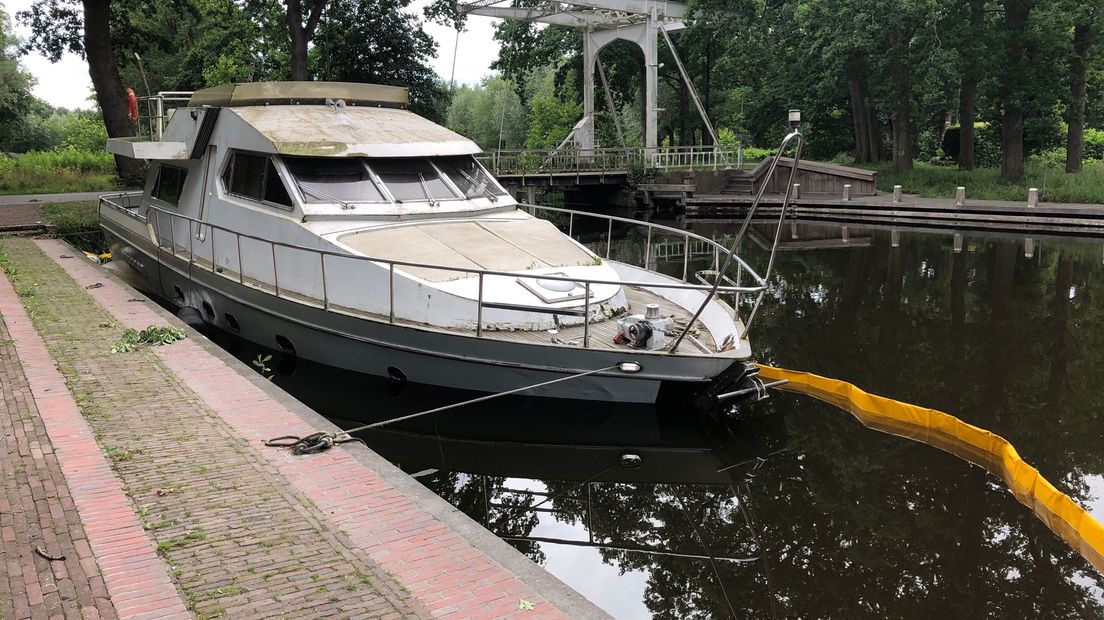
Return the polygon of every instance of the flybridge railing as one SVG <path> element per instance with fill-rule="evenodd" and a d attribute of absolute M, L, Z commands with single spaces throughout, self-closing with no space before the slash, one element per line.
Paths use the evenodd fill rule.
<path fill-rule="evenodd" d="M 141 192 L 104 195 L 100 200 L 101 207 L 119 212 L 148 226 L 158 251 L 187 261 L 189 279 L 195 270 L 203 270 L 282 298 L 328 311 L 387 321 L 427 323 L 426 317 L 397 315 L 396 306 L 417 307 L 428 312 L 424 301 L 412 298 L 419 293 L 411 288 L 396 291 L 395 270 L 446 272 L 454 279 L 475 278 L 473 306 L 475 337 L 484 338 L 487 330 L 486 311 L 535 313 L 583 318 L 582 347 L 590 348 L 590 322 L 599 313 L 592 298 L 595 286 L 627 286 L 664 291 L 696 291 L 704 294 L 714 288 L 709 284 L 689 283 L 689 248 L 683 255 L 682 282 L 613 280 L 549 274 L 534 274 L 448 266 L 350 254 L 273 241 L 212 224 L 146 204 L 146 214 L 138 213 Z M 716 242 L 692 232 L 626 218 L 549 207 L 525 206 L 530 209 L 564 215 L 570 236 L 578 219 L 593 218 L 606 221 L 605 258 L 610 258 L 614 222 L 646 228 L 644 270 L 649 264 L 653 237 L 670 234 L 683 238 L 686 249 L 695 241 L 712 245 L 715 265 L 721 264 L 728 250 Z M 572 307 L 531 306 L 488 300 L 488 282 L 537 280 L 572 283 L 583 294 L 564 301 L 583 302 Z M 734 256 L 729 260 L 737 266 L 736 281 L 724 277 L 727 285 L 716 288 L 720 294 L 734 296 L 733 312 L 738 320 L 741 296 L 762 297 L 767 283 L 742 258 Z"/>
<path fill-rule="evenodd" d="M 137 97 L 138 109 L 139 114 L 136 120 L 137 136 L 158 141 L 162 138 L 164 130 L 175 108 L 184 106 L 192 97 L 193 91 L 162 91 L 154 95 Z"/>
<path fill-rule="evenodd" d="M 611 172 L 625 172 L 636 169 L 681 170 L 743 169 L 743 153 L 742 144 L 734 147 L 689 146 L 644 148 L 538 149 L 499 150 L 477 156 L 481 163 L 496 175 L 524 175 Z"/>

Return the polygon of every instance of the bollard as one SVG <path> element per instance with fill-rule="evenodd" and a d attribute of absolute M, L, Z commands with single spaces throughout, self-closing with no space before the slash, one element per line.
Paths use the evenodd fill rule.
<path fill-rule="evenodd" d="M 957 254 L 961 253 L 963 248 L 963 238 L 961 234 L 957 233 L 953 235 L 953 253 Z"/>
<path fill-rule="evenodd" d="M 963 206 L 966 200 L 965 193 L 965 186 L 960 186 L 956 188 L 955 206 Z"/>
<path fill-rule="evenodd" d="M 800 184 L 796 183 L 794 185 L 793 183 L 792 199 L 796 200 L 800 198 Z"/>
<path fill-rule="evenodd" d="M 849 184 L 843 184 L 843 194 L 842 201 L 851 201 L 851 190 L 852 186 Z"/>
<path fill-rule="evenodd" d="M 1033 258 L 1035 249 L 1035 243 L 1032 237 L 1025 237 L 1024 242 L 1024 257 L 1029 259 Z"/>
<path fill-rule="evenodd" d="M 844 225 L 845 226 L 841 226 L 841 239 L 842 243 L 847 244 L 849 243 L 849 231 L 848 226 Z"/>
<path fill-rule="evenodd" d="M 1038 188 L 1029 188 L 1028 192 L 1028 196 L 1027 207 L 1038 207 Z"/>
<path fill-rule="evenodd" d="M 898 185 L 894 185 L 893 190 L 893 203 L 900 203 L 902 198 L 902 186 Z"/>
<path fill-rule="evenodd" d="M 900 235 L 899 230 L 895 229 L 891 229 L 891 248 L 898 248 L 900 245 Z"/>
<path fill-rule="evenodd" d="M 535 202 L 536 204 L 536 186 L 531 185 L 527 187 L 527 195 L 529 207 L 529 213 L 532 215 L 536 215 Z"/>
<path fill-rule="evenodd" d="M 797 224 L 797 220 L 791 220 L 791 230 L 790 232 L 791 240 L 798 240 L 799 236 Z"/>

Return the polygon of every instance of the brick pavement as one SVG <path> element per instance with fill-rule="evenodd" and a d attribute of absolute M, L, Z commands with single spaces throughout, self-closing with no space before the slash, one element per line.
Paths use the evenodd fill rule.
<path fill-rule="evenodd" d="M 113 355 L 108 352 L 123 330 L 115 317 L 96 304 L 67 274 L 28 240 L 10 239 L 1 244 L 17 271 L 16 288 L 98 442 L 133 502 L 132 507 L 167 564 L 190 609 L 199 617 L 276 617 L 286 615 L 374 618 L 423 617 L 429 614 L 340 531 L 331 531 L 320 522 L 321 513 L 309 500 L 290 491 L 288 482 L 257 451 L 247 445 L 170 370 L 153 348 Z M 114 561 L 127 562 L 125 553 Z"/>
<path fill-rule="evenodd" d="M 0 320 L 0 473 L 0 572 L 0 619 L 14 619 L 55 617 L 112 619 L 118 616 L 108 597 L 103 577 L 94 557 L 56 453 L 36 404 L 6 324 Z M 36 547 L 53 556 L 64 556 L 64 560 L 50 561 L 34 553 Z"/>
<path fill-rule="evenodd" d="M 310 457 L 291 458 L 286 452 L 255 448 L 263 438 L 285 433 L 304 434 L 329 424 L 309 411 L 285 409 L 272 388 L 212 345 L 197 339 L 116 356 L 105 353 L 124 328 L 174 321 L 90 264 L 76 259 L 48 258 L 29 241 L 0 242 L 17 265 L 23 297 L 80 406 L 147 527 L 191 608 L 200 616 L 261 617 L 285 615 L 379 617 L 411 616 L 560 618 L 606 615 L 369 451 L 353 445 Z M 73 251 L 53 240 L 36 243 L 53 258 Z M 555 605 L 535 591 L 532 584 L 555 597 Z M 532 612 L 521 608 L 521 599 L 534 603 Z"/>

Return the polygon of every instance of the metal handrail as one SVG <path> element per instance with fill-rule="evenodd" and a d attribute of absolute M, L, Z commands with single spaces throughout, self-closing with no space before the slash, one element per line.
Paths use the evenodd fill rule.
<path fill-rule="evenodd" d="M 161 91 L 154 95 L 137 97 L 137 102 L 146 108 L 147 114 L 140 114 L 135 121 L 138 127 L 138 135 L 142 137 L 143 119 L 149 130 L 148 136 L 152 139 L 161 140 L 164 131 L 166 115 L 165 102 L 189 102 L 194 91 Z"/>
<path fill-rule="evenodd" d="M 713 169 L 734 167 L 743 169 L 743 144 L 738 144 L 734 147 L 724 147 L 720 145 L 702 145 L 638 148 L 612 147 L 557 149 L 502 149 L 478 156 L 479 161 L 495 174 L 542 174 L 612 170 L 626 170 L 635 165 L 657 169 L 680 168 L 696 168 Z M 732 165 L 733 158 L 737 164 Z"/>
<path fill-rule="evenodd" d="M 414 267 L 478 276 L 480 285 L 476 304 L 477 320 L 476 337 L 482 337 L 482 317 L 484 307 L 551 314 L 575 314 L 571 307 L 559 308 L 519 307 L 485 301 L 482 283 L 486 276 L 494 276 L 569 282 L 583 285 L 586 294 L 583 299 L 584 333 L 584 348 L 589 348 L 590 292 L 593 285 L 631 286 L 655 289 L 709 291 L 715 287 L 693 284 L 600 279 L 574 276 L 558 276 L 550 274 L 528 274 L 505 271 L 451 266 L 357 255 L 269 240 L 173 212 L 148 203 L 146 207 L 149 211 L 169 217 L 170 251 L 175 257 L 178 251 L 174 236 L 174 221 L 178 219 L 189 223 L 189 237 L 188 260 L 190 269 L 196 266 L 213 273 L 221 273 L 213 246 L 214 234 L 209 235 L 212 241 L 210 268 L 198 263 L 192 243 L 196 227 L 221 231 L 234 237 L 234 245 L 239 248 L 237 255 L 237 282 L 244 284 L 241 244 L 242 238 L 270 245 L 273 257 L 273 286 L 276 296 L 300 303 L 306 303 L 298 299 L 281 295 L 275 247 L 318 255 L 322 277 L 322 308 L 327 311 L 337 311 L 330 303 L 325 275 L 327 257 L 386 265 L 389 281 L 389 323 L 395 323 L 394 298 L 394 272 L 396 267 Z M 657 224 L 613 216 L 581 212 L 551 207 L 536 207 L 545 210 L 570 213 L 570 217 L 592 217 L 609 220 L 610 231 L 613 221 L 625 222 L 683 236 L 688 241 L 692 238 L 705 242 L 727 252 L 723 246 L 698 234 Z M 766 280 L 757 275 L 740 257 L 733 257 L 743 269 L 747 269 L 754 281 L 753 285 L 720 287 L 721 292 L 737 295 L 744 294 L 760 294 L 766 289 Z M 101 196 L 100 202 L 115 210 L 150 223 L 151 218 L 142 216 L 112 199 L 124 198 L 128 201 L 139 193 L 121 193 Z M 159 252 L 165 251 L 160 230 L 160 217 L 152 217 L 152 233 Z M 301 293 L 295 293 L 300 296 L 310 297 Z"/>
<path fill-rule="evenodd" d="M 780 159 L 791 142 L 796 141 L 794 157 L 788 179 L 773 243 L 763 282 L 769 279 L 772 271 L 780 239 L 780 234 L 790 199 L 796 172 L 799 166 L 804 139 L 798 126 L 794 125 L 791 132 L 784 137 L 778 149 L 778 154 L 774 157 L 752 204 L 722 264 L 718 269 L 718 273 L 711 291 L 706 297 L 687 326 L 679 335 L 667 351 L 672 352 L 676 350 L 713 297 L 721 290 L 720 283 L 735 252 L 747 231 Z M 740 337 L 745 338 L 749 331 L 760 306 L 766 289 L 759 293 Z"/>

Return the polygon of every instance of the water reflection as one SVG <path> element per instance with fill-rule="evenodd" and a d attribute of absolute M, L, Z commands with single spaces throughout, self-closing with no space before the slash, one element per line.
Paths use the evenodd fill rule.
<path fill-rule="evenodd" d="M 1101 577 L 983 471 L 935 449 L 864 429 L 848 415 L 798 395 L 776 394 L 739 423 L 700 418 L 677 406 L 650 408 L 548 403 L 530 398 L 491 402 L 475 410 L 449 412 L 365 436 L 370 444 L 440 495 L 612 613 L 624 618 L 833 617 L 1104 617 Z M 1100 241 L 909 231 L 787 221 L 775 279 L 751 341 L 761 361 L 848 380 L 874 393 L 940 409 L 1006 436 L 1023 456 L 1065 492 L 1104 520 L 1104 438 L 1099 429 L 1104 274 Z M 275 379 L 314 408 L 335 417 L 370 422 L 461 400 L 469 394 L 428 389 L 389 390 L 388 384 L 301 363 Z M 680 275 L 688 253 L 690 272 L 711 267 L 716 256 L 678 247 L 675 240 L 649 257 L 659 269 Z M 774 226 L 763 224 L 743 248 L 755 259 L 766 260 L 761 240 L 773 238 Z M 644 257 L 643 240 L 630 235 L 610 247 L 614 256 Z M 731 224 L 692 222 L 692 230 L 719 239 L 735 230 Z M 639 470 L 621 466 L 626 453 L 642 457 Z M 239 356 L 251 360 L 257 350 L 239 342 Z"/>

